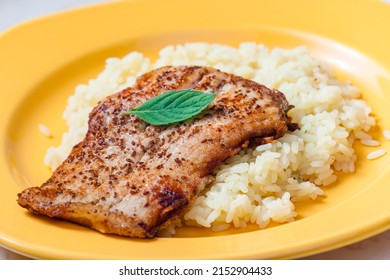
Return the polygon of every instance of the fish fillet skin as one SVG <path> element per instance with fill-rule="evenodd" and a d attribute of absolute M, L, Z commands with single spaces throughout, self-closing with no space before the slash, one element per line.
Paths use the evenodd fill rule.
<path fill-rule="evenodd" d="M 139 77 L 134 86 L 105 98 L 90 112 L 87 135 L 79 144 L 75 145 L 67 158 L 40 187 L 30 187 L 18 194 L 18 204 L 34 213 L 66 220 L 92 228 L 100 232 L 140 238 L 153 238 L 159 230 L 174 222 L 194 200 L 201 190 L 213 181 L 212 171 L 222 161 L 234 155 L 247 146 L 252 140 L 258 143 L 268 142 L 283 136 L 289 127 L 294 127 L 287 113 L 291 107 L 282 93 L 249 80 L 208 67 L 188 66 L 167 66 L 152 71 Z M 217 94 L 215 99 L 199 117 L 177 124 L 166 126 L 149 125 L 137 116 L 123 112 L 140 105 L 147 100 L 166 91 L 189 88 Z"/>

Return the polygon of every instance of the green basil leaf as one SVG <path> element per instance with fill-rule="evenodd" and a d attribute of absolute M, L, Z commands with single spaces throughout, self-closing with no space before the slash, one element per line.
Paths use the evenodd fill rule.
<path fill-rule="evenodd" d="M 157 96 L 147 101 L 135 108 L 128 110 L 126 113 L 137 115 L 145 121 L 153 125 L 165 125 L 175 123 L 186 120 L 200 113 L 213 101 L 216 96 L 216 94 L 190 89 L 185 89 L 181 90 L 171 90 Z"/>

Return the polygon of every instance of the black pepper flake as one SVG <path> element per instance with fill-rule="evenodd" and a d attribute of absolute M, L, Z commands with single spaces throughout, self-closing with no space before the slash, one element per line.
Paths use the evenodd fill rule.
<path fill-rule="evenodd" d="M 161 165 L 157 165 L 156 168 L 157 170 L 158 168 L 158 170 L 163 168 L 163 164 L 159 164 Z"/>

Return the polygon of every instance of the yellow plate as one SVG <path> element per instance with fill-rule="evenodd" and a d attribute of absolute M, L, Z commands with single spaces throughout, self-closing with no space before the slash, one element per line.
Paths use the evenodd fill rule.
<path fill-rule="evenodd" d="M 307 44 L 311 53 L 332 66 L 341 79 L 348 79 L 361 88 L 378 121 L 374 136 L 382 142 L 382 147 L 390 152 L 390 141 L 384 140 L 380 130 L 390 127 L 390 42 L 389 38 L 390 6 L 383 1 L 337 1 L 285 0 L 273 1 L 243 0 L 231 2 L 224 0 L 208 0 L 186 1 L 178 0 L 113 2 L 53 15 L 17 26 L 0 35 L 0 96 L 2 156 L 0 162 L 1 185 L 0 190 L 0 241 L 3 246 L 23 254 L 37 258 L 84 259 L 179 259 L 240 258 L 294 258 L 324 251 L 352 243 L 390 228 L 390 191 L 389 154 L 372 162 L 364 158 L 371 149 L 356 145 L 358 158 L 356 174 L 341 177 L 335 185 L 326 189 L 326 197 L 318 202 L 298 205 L 299 218 L 296 222 L 261 230 L 253 228 L 217 234 L 195 228 L 183 228 L 175 238 L 157 238 L 153 240 L 137 240 L 105 235 L 74 224 L 31 215 L 16 204 L 17 193 L 31 185 L 39 185 L 51 174 L 42 162 L 45 151 L 49 146 L 58 144 L 65 129 L 61 116 L 68 96 L 72 94 L 76 85 L 87 81 L 103 69 L 105 57 L 120 56 L 135 50 L 156 58 L 156 51 L 165 45 L 194 41 L 226 43 L 236 46 L 240 41 L 254 41 L 264 43 L 270 47 L 280 46 L 286 48 Z M 55 136 L 51 139 L 45 138 L 37 128 L 39 123 L 47 124 Z"/>

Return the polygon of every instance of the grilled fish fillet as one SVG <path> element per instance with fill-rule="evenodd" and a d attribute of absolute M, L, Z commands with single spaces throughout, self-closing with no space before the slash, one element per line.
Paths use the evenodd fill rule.
<path fill-rule="evenodd" d="M 220 162 L 235 154 L 248 145 L 251 140 L 267 142 L 282 136 L 292 124 L 287 112 L 290 107 L 283 94 L 251 81 L 207 67 L 188 66 L 172 67 L 168 66 L 152 71 L 138 78 L 134 86 L 106 98 L 95 107 L 90 114 L 88 131 L 85 139 L 74 147 L 66 160 L 54 171 L 52 177 L 39 187 L 31 187 L 18 194 L 18 203 L 34 213 L 67 220 L 89 227 L 101 232 L 140 238 L 150 238 L 155 236 L 159 229 L 176 219 L 204 187 L 212 181 L 211 172 Z M 189 88 L 216 93 L 216 97 L 201 117 L 181 124 L 166 126 L 154 126 L 148 124 L 135 115 L 120 114 L 128 109 L 138 106 L 147 100 L 166 91 Z"/>

